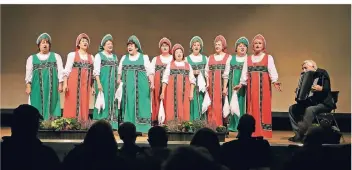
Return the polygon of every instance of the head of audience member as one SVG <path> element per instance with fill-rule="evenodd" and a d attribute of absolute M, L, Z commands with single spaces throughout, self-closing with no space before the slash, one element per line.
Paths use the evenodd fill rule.
<path fill-rule="evenodd" d="M 36 108 L 30 105 L 26 104 L 22 104 L 15 109 L 13 113 L 11 129 L 12 137 L 19 138 L 27 139 L 30 138 L 36 138 L 40 123 L 43 118 L 39 112 Z"/>
<path fill-rule="evenodd" d="M 136 127 L 133 123 L 129 122 L 125 122 L 121 124 L 118 129 L 118 133 L 120 137 L 120 138 L 124 143 L 124 145 L 129 144 L 135 144 L 136 138 L 137 138 Z"/>
<path fill-rule="evenodd" d="M 98 120 L 91 126 L 86 135 L 83 144 L 89 149 L 99 152 L 104 152 L 104 153 L 108 152 L 112 154 L 116 154 L 117 152 L 118 147 L 115 139 L 111 125 L 106 121 L 104 120 Z"/>
<path fill-rule="evenodd" d="M 242 139 L 251 138 L 252 133 L 255 131 L 255 120 L 253 116 L 248 114 L 244 114 L 239 120 L 239 123 L 237 128 L 238 130 L 238 134 L 237 138 Z"/>
<path fill-rule="evenodd" d="M 216 161 L 219 157 L 220 147 L 220 143 L 218 138 L 215 132 L 212 130 L 208 128 L 202 128 L 198 130 L 193 137 L 191 142 L 190 145 L 202 147 L 206 148 L 214 158 Z"/>
<path fill-rule="evenodd" d="M 162 148 L 167 147 L 168 137 L 166 131 L 163 127 L 157 126 L 153 126 L 155 127 L 150 128 L 148 132 L 148 141 L 151 147 L 154 148 Z"/>
<path fill-rule="evenodd" d="M 191 170 L 200 169 L 215 170 L 219 169 L 217 165 L 214 160 L 210 154 L 206 149 L 201 147 L 187 146 L 181 146 L 183 147 L 179 147 L 173 151 L 166 161 L 164 162 L 162 166 L 162 170 Z"/>
<path fill-rule="evenodd" d="M 323 128 L 318 126 L 319 127 L 312 127 L 308 129 L 306 137 L 304 139 L 304 146 L 312 147 L 321 146 L 322 146 L 323 142 L 324 134 L 324 130 Z"/>

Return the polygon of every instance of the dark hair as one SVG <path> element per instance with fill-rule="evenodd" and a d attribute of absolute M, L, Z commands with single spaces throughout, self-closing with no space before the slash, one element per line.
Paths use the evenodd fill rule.
<path fill-rule="evenodd" d="M 136 131 L 136 127 L 133 123 L 129 122 L 125 122 L 121 124 L 118 129 L 118 133 L 121 139 L 121 140 L 125 141 L 123 140 L 135 140 L 137 136 Z"/>
<path fill-rule="evenodd" d="M 248 114 L 244 114 L 244 115 L 240 117 L 238 127 L 237 126 L 238 131 L 244 133 L 242 132 L 246 133 L 246 132 L 250 133 L 254 132 L 255 128 L 255 120 L 253 116 Z"/>
<path fill-rule="evenodd" d="M 148 141 L 151 146 L 154 147 L 154 146 L 165 147 L 167 146 L 168 138 L 166 131 L 163 127 L 157 126 L 153 126 L 155 127 L 150 128 L 148 132 Z"/>
<path fill-rule="evenodd" d="M 39 110 L 32 106 L 27 104 L 22 104 L 17 107 L 13 112 L 11 129 L 12 133 L 12 135 L 17 135 L 17 134 L 21 135 L 25 135 L 29 136 L 33 135 L 35 136 L 38 130 L 39 126 L 40 123 L 43 118 L 39 111 Z"/>
<path fill-rule="evenodd" d="M 162 48 L 160 47 L 164 44 L 169 45 L 167 46 L 171 49 L 173 47 L 169 46 L 171 45 L 166 42 L 163 42 L 160 46 L 159 48 Z"/>
<path fill-rule="evenodd" d="M 202 128 L 198 130 L 193 137 L 190 143 L 190 145 L 202 147 L 206 148 L 216 161 L 217 159 L 218 161 L 220 154 L 220 143 L 218 138 L 216 134 L 212 129 L 206 128 Z"/>
<path fill-rule="evenodd" d="M 49 45 L 49 52 L 51 49 L 51 42 L 47 39 L 43 39 L 37 44 L 38 50 L 39 52 L 40 50 L 40 45 L 43 40 L 45 40 Z"/>
<path fill-rule="evenodd" d="M 127 44 L 127 46 L 131 44 L 134 44 L 135 48 L 137 48 L 138 50 L 138 48 L 135 42 L 133 41 L 128 41 Z"/>
<path fill-rule="evenodd" d="M 113 41 L 112 40 L 108 40 L 104 42 L 103 45 L 104 47 L 105 45 L 108 41 L 109 41 L 113 43 Z"/>
<path fill-rule="evenodd" d="M 83 144 L 88 148 L 86 149 L 95 150 L 101 152 L 111 152 L 111 154 L 115 154 L 117 151 L 117 147 L 118 147 L 115 139 L 111 125 L 106 121 L 104 120 L 98 120 L 91 126 L 86 135 Z"/>

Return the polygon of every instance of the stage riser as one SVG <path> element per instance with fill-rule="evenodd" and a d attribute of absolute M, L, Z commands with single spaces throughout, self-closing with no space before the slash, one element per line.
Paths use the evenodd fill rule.
<path fill-rule="evenodd" d="M 289 120 L 288 113 L 282 112 L 274 112 L 272 113 L 273 117 L 272 120 L 273 126 L 273 130 L 288 131 L 292 130 L 291 127 Z M 351 132 L 351 114 L 347 113 L 336 113 L 335 116 L 337 122 L 342 132 Z M 1 109 L 1 125 L 2 127 L 6 127 L 10 126 L 11 123 L 12 109 Z"/>
<path fill-rule="evenodd" d="M 83 140 L 85 138 L 87 131 L 61 131 L 43 130 L 39 130 L 38 134 L 38 138 L 42 139 L 46 139 L 69 140 L 78 139 Z"/>
<path fill-rule="evenodd" d="M 85 138 L 87 131 L 76 130 L 53 131 L 55 130 L 39 130 L 38 134 L 38 138 L 40 139 L 59 140 L 82 140 Z M 168 141 L 191 141 L 195 133 L 191 132 L 167 132 L 168 137 Z M 217 136 L 220 142 L 225 142 L 226 133 L 217 133 Z M 143 136 L 141 132 L 139 136 Z"/>

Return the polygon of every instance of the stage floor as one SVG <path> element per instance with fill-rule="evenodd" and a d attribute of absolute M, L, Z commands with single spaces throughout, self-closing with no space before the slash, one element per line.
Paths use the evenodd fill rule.
<path fill-rule="evenodd" d="M 292 136 L 294 132 L 288 131 L 273 131 L 273 138 L 269 139 L 268 140 L 271 146 L 281 146 L 296 145 L 300 145 L 302 144 L 295 143 L 288 141 L 288 138 Z M 81 140 L 57 140 L 41 139 L 42 142 L 67 143 L 79 143 L 83 141 Z M 341 144 L 346 144 L 351 143 L 351 133 L 343 133 L 343 139 L 341 139 Z M 0 131 L 0 133 L 1 137 L 6 136 L 10 136 L 11 134 L 11 129 L 8 127 L 2 127 Z M 143 134 L 143 136 L 139 136 L 137 139 L 137 143 L 140 144 L 148 144 L 147 137 L 148 139 L 147 134 Z M 225 139 L 225 143 L 229 141 L 234 140 L 237 134 L 236 132 L 230 132 L 230 133 L 229 137 Z M 169 141 L 169 144 L 189 144 L 189 141 Z M 118 143 L 123 143 L 120 139 L 117 133 L 118 132 L 114 132 L 115 138 L 116 139 Z"/>

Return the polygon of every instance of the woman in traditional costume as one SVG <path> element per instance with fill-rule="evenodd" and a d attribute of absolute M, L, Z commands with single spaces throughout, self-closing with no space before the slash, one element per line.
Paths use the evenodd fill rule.
<path fill-rule="evenodd" d="M 160 100 L 164 100 L 165 104 L 165 122 L 171 121 L 176 119 L 182 121 L 190 121 L 190 101 L 193 100 L 193 92 L 196 81 L 194 76 L 192 67 L 189 63 L 185 62 L 184 49 L 180 44 L 175 44 L 172 49 L 173 59 L 171 63 L 167 65 L 162 80 L 163 83 L 162 92 L 160 96 Z"/>
<path fill-rule="evenodd" d="M 94 65 L 93 76 L 95 76 L 95 89 L 96 95 L 95 93 L 96 105 L 99 100 L 98 95 L 101 91 L 104 95 L 104 109 L 99 106 L 94 108 L 93 115 L 93 120 L 98 120 L 103 119 L 109 121 L 113 128 L 113 129 L 117 129 L 118 125 L 118 109 L 117 102 L 115 102 L 115 93 L 118 87 L 117 83 L 118 61 L 116 54 L 113 54 L 113 38 L 109 33 L 103 37 L 100 44 L 99 51 L 94 58 Z"/>
<path fill-rule="evenodd" d="M 89 112 L 89 102 L 90 96 L 93 91 L 91 87 L 92 83 L 93 75 L 92 76 L 93 69 L 93 65 L 94 57 L 87 52 L 90 42 L 91 42 L 87 34 L 81 33 L 76 39 L 76 51 L 68 53 L 64 74 L 64 82 L 63 89 L 65 93 L 65 99 L 63 116 L 66 118 L 76 118 L 80 121 L 87 121 Z"/>
<path fill-rule="evenodd" d="M 230 68 L 229 72 L 224 72 L 223 76 L 224 80 L 224 86 L 223 88 L 226 93 L 227 90 L 228 94 L 229 100 L 235 100 L 239 102 L 234 105 L 236 106 L 232 106 L 234 101 L 231 101 L 230 107 L 240 107 L 236 110 L 240 111 L 238 113 L 234 113 L 232 109 L 230 114 L 229 117 L 229 125 L 228 127 L 229 131 L 237 132 L 237 127 L 239 120 L 240 117 L 244 114 L 245 114 L 245 105 L 246 99 L 245 101 L 246 90 L 244 86 L 240 89 L 236 91 L 233 90 L 235 86 L 239 84 L 240 82 L 241 74 L 244 62 L 246 62 L 249 42 L 247 38 L 245 37 L 241 37 L 236 41 L 235 45 L 235 49 L 236 53 L 232 58 L 230 62 Z M 237 100 L 232 98 L 233 94 L 237 96 Z M 228 84 L 228 89 L 227 86 L 227 82 Z M 236 92 L 236 94 L 232 93 Z"/>
<path fill-rule="evenodd" d="M 160 105 L 160 96 L 162 89 L 162 80 L 163 74 L 167 64 L 169 64 L 172 60 L 173 59 L 171 49 L 172 45 L 170 40 L 168 38 L 164 37 L 159 42 L 159 46 L 161 53 L 160 55 L 153 58 L 151 64 L 152 69 L 154 72 L 154 78 L 155 88 L 153 92 L 152 107 L 152 121 L 158 121 L 158 116 Z M 165 104 L 164 102 L 164 106 L 165 108 Z"/>
<path fill-rule="evenodd" d="M 206 83 L 208 78 L 208 72 L 205 71 L 205 67 L 207 62 L 208 62 L 208 58 L 203 54 L 202 55 L 204 45 L 203 44 L 203 40 L 198 36 L 194 36 L 190 41 L 190 49 L 192 53 L 188 56 L 187 57 L 186 61 L 190 64 L 193 70 L 194 75 L 196 78 L 196 84 L 194 89 L 193 94 L 194 99 L 191 101 L 190 106 L 190 120 L 205 119 L 206 119 L 207 114 L 202 113 L 202 105 L 204 98 L 204 97 L 208 83 Z M 199 82 L 200 78 L 200 75 L 203 81 L 204 82 Z"/>
<path fill-rule="evenodd" d="M 140 42 L 136 36 L 133 35 L 128 38 L 127 47 L 128 53 L 121 58 L 118 69 L 118 80 L 123 83 L 122 97 L 121 104 L 121 119 L 125 122 L 131 122 L 135 124 L 137 131 L 144 133 L 148 132 L 148 131 L 151 126 L 151 89 L 154 89 L 154 79 L 153 72 L 151 69 L 150 63 L 148 55 L 144 55 L 141 46 Z"/>
<path fill-rule="evenodd" d="M 223 121 L 223 113 L 222 115 L 224 100 L 222 90 L 223 85 L 223 81 L 222 76 L 224 72 L 229 72 L 230 67 L 231 55 L 227 54 L 227 46 L 226 39 L 222 35 L 218 35 L 214 40 L 214 44 L 216 53 L 209 56 L 209 60 L 206 66 L 206 71 L 208 71 L 209 81 L 209 95 L 212 102 L 208 110 L 208 122 L 217 126 L 221 126 L 225 124 Z"/>
<path fill-rule="evenodd" d="M 25 79 L 26 83 L 26 92 L 29 97 L 29 101 L 31 105 L 38 109 L 45 121 L 51 118 L 61 117 L 60 97 L 59 92 L 62 92 L 62 76 L 63 66 L 61 56 L 55 52 L 51 52 L 51 43 L 52 41 L 50 35 L 46 33 L 43 33 L 37 38 L 36 43 L 38 47 L 39 52 L 28 57 L 26 65 L 26 75 Z"/>
<path fill-rule="evenodd" d="M 246 62 L 244 63 L 243 68 L 241 75 L 240 84 L 234 87 L 235 90 L 239 90 L 243 85 L 247 85 L 247 113 L 252 115 L 256 121 L 255 132 L 251 135 L 255 137 L 262 136 L 266 138 L 272 138 L 272 124 L 271 101 L 271 83 L 279 91 L 281 91 L 281 84 L 278 80 L 278 74 L 275 66 L 273 57 L 266 52 L 266 42 L 264 37 L 260 33 L 253 38 L 252 42 L 252 46 L 254 54 L 248 57 Z"/>

